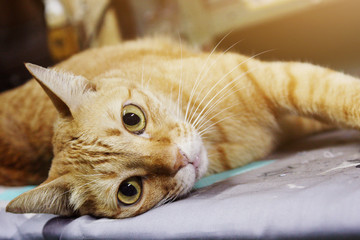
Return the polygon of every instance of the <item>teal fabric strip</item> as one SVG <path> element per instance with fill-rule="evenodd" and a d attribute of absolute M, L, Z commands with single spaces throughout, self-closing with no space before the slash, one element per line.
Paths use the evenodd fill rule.
<path fill-rule="evenodd" d="M 22 187 L 18 187 L 7 189 L 1 192 L 0 193 L 0 200 L 5 201 L 10 201 L 21 194 L 30 190 L 36 187 L 37 186 L 26 186 Z"/>
<path fill-rule="evenodd" d="M 259 161 L 253 162 L 242 167 L 241 167 L 223 172 L 208 176 L 201 179 L 197 182 L 195 183 L 194 188 L 194 189 L 198 189 L 209 186 L 215 183 L 226 179 L 230 177 L 244 173 L 267 165 L 274 162 L 276 160 L 262 160 L 264 161 Z"/>

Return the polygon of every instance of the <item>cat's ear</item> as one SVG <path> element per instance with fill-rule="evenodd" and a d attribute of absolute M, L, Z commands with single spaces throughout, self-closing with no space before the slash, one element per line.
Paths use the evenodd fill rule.
<path fill-rule="evenodd" d="M 76 76 L 72 74 L 64 72 L 57 71 L 52 69 L 44 68 L 30 63 L 26 63 L 25 66 L 45 91 L 50 98 L 56 108 L 62 117 L 71 117 L 73 112 L 83 103 L 92 92 L 95 92 L 95 87 L 85 78 L 81 76 Z"/>
<path fill-rule="evenodd" d="M 46 182 L 31 190 L 22 194 L 14 199 L 7 205 L 6 210 L 7 212 L 18 213 L 45 213 L 61 215 L 65 215 L 69 216 L 74 214 L 74 211 L 70 203 L 70 197 L 69 184 L 64 177 L 60 177 L 50 181 Z"/>

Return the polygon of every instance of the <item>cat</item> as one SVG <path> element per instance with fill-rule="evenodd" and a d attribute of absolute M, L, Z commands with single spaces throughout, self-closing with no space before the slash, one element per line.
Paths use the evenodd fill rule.
<path fill-rule="evenodd" d="M 88 50 L 78 54 L 52 68 L 45 68 L 31 64 L 25 65 L 35 78 L 19 88 L 1 94 L 0 127 L 0 183 L 14 185 L 43 183 L 37 187 L 19 196 L 9 203 L 6 210 L 15 213 L 48 213 L 74 216 L 89 214 L 97 217 L 124 218 L 138 215 L 189 193 L 195 182 L 203 176 L 238 167 L 266 156 L 284 141 L 331 128 L 340 127 L 360 129 L 360 81 L 354 77 L 325 68 L 306 63 L 294 62 L 266 62 L 231 52 L 203 52 L 165 38 L 147 38 L 127 42 L 120 45 Z"/>

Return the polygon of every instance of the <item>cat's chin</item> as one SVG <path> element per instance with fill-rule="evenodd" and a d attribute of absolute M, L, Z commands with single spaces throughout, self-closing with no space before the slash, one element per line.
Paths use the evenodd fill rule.
<path fill-rule="evenodd" d="M 208 164 L 208 161 L 206 149 L 205 149 L 203 145 L 200 149 L 199 154 L 195 156 L 193 162 L 191 163 L 194 168 L 195 172 L 195 179 L 196 181 L 200 179 L 206 173 Z"/>
<path fill-rule="evenodd" d="M 190 192 L 196 182 L 197 181 L 206 173 L 208 164 L 207 154 L 205 149 L 204 146 L 201 146 L 197 154 L 191 156 L 187 165 L 180 169 L 176 175 L 175 174 L 175 178 L 182 186 L 180 192 L 176 194 L 180 197 L 184 196 L 185 195 L 189 192 Z"/>
<path fill-rule="evenodd" d="M 186 166 L 188 168 L 192 168 L 194 172 L 194 175 L 195 181 L 199 180 L 206 172 L 207 171 L 208 161 L 207 154 L 206 150 L 203 145 L 201 145 L 198 150 L 196 154 L 189 154 L 188 162 Z"/>

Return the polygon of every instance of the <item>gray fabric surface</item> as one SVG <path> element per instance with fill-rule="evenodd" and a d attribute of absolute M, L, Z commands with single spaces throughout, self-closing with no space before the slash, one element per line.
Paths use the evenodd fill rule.
<path fill-rule="evenodd" d="M 360 236 L 360 155 L 359 148 L 360 134 L 352 131 L 339 131 L 334 133 L 323 134 L 286 147 L 279 153 L 271 157 L 279 159 L 271 164 L 261 168 L 247 172 L 191 193 L 189 197 L 152 210 L 138 217 L 120 220 L 106 219 L 96 219 L 89 216 L 84 216 L 77 218 L 65 218 L 48 215 L 36 215 L 26 218 L 22 215 L 0 212 L 0 239 L 15 239 L 33 239 L 41 237 L 48 239 L 186 239 L 200 238 L 204 239 L 245 238 L 286 238 L 349 237 Z"/>

